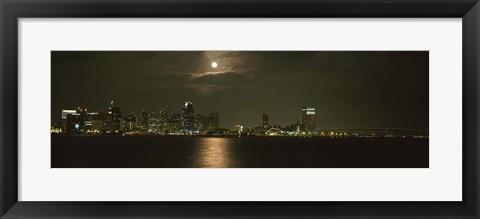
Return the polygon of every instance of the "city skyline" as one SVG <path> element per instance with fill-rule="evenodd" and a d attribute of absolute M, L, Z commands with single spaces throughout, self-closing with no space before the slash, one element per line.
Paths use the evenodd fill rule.
<path fill-rule="evenodd" d="M 52 51 L 52 122 L 59 117 L 58 113 L 63 109 L 74 109 L 79 106 L 87 106 L 94 111 L 103 110 L 113 98 L 125 114 L 135 113 L 138 117 L 144 108 L 147 112 L 159 111 L 160 106 L 164 106 L 166 111 L 173 112 L 179 111 L 181 103 L 186 100 L 193 101 L 198 109 L 195 113 L 206 115 L 211 112 L 218 112 L 222 117 L 219 126 L 231 129 L 233 124 L 241 124 L 247 127 L 262 125 L 262 114 L 268 114 L 270 124 L 286 126 L 300 120 L 298 107 L 312 106 L 317 108 L 316 124 L 318 129 L 334 127 L 395 127 L 428 129 L 428 51 L 340 52 L 309 51 L 269 52 L 244 52 L 240 51 L 224 52 L 207 51 L 177 52 L 120 51 L 110 52 L 92 51 L 88 52 L 72 51 Z"/>
<path fill-rule="evenodd" d="M 52 121 L 52 133 L 85 134 L 87 129 L 93 133 L 99 131 L 127 132 L 132 131 L 143 131 L 149 133 L 161 132 L 170 133 L 185 133 L 203 131 L 231 130 L 231 127 L 220 127 L 220 114 L 214 111 L 204 115 L 195 112 L 194 104 L 190 101 L 185 101 L 179 112 L 168 112 L 164 106 L 160 106 L 158 111 L 148 112 L 143 109 L 139 116 L 133 112 L 130 114 L 126 113 L 122 113 L 120 106 L 115 106 L 113 99 L 106 111 L 98 110 L 89 111 L 87 106 L 80 106 L 75 109 L 62 109 L 59 119 Z M 255 126 L 250 126 L 247 128 L 259 128 L 264 131 L 271 128 L 296 129 L 297 133 L 302 131 L 308 134 L 317 134 L 316 126 L 315 107 L 301 107 L 300 117 L 298 121 L 292 123 L 284 128 L 279 125 L 269 123 L 269 116 L 263 112 L 261 119 L 260 124 Z M 162 123 L 174 122 L 179 124 L 169 124 L 176 127 L 161 128 L 161 130 L 152 130 L 149 126 L 160 126 L 161 120 L 166 120 Z M 234 131 L 239 128 L 243 129 L 243 123 L 237 123 L 232 126 Z M 102 122 L 97 124 L 94 122 Z"/>
<path fill-rule="evenodd" d="M 134 114 L 122 114 L 121 107 L 114 105 L 113 99 L 107 112 L 99 111 L 88 111 L 88 107 L 77 107 L 77 109 L 64 109 L 61 113 L 61 118 L 57 123 L 52 123 L 51 134 L 78 135 L 178 135 L 211 136 L 273 136 L 314 137 L 316 136 L 325 137 L 401 137 L 428 138 L 428 129 L 401 128 L 395 127 L 340 127 L 325 129 L 317 129 L 316 124 L 316 109 L 313 107 L 301 107 L 299 121 L 286 126 L 282 126 L 269 123 L 269 116 L 263 112 L 259 126 L 245 126 L 240 123 L 233 125 L 233 129 L 219 126 L 220 118 L 220 114 L 216 112 L 211 112 L 206 115 L 195 113 L 195 109 L 194 104 L 190 101 L 184 101 L 184 104 L 179 113 L 166 111 L 162 105 L 158 112 L 147 112 L 143 109 L 139 117 Z"/>

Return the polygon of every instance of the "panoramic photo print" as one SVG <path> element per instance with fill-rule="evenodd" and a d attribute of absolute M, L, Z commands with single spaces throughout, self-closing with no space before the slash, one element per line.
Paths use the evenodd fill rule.
<path fill-rule="evenodd" d="M 51 51 L 51 168 L 429 168 L 429 51 Z"/>

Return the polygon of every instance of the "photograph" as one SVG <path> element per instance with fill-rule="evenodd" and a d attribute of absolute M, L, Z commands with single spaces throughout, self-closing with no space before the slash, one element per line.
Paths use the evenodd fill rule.
<path fill-rule="evenodd" d="M 60 51 L 52 50 L 51 55 L 51 168 L 429 168 L 429 51 Z"/>
<path fill-rule="evenodd" d="M 0 0 L 1 26 L 0 97 L 0 164 L 0 218 L 198 218 L 253 219 L 334 218 L 338 219 L 393 218 L 428 219 L 437 218 L 479 218 L 480 129 L 480 0 L 381 0 L 367 1 L 333 0 L 212 1 L 120 0 L 97 1 L 87 0 Z"/>

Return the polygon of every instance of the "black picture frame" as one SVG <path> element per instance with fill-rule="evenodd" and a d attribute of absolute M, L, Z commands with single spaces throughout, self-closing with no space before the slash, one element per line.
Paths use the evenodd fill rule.
<path fill-rule="evenodd" d="M 2 218 L 65 218 L 104 217 L 139 218 L 144 217 L 153 218 L 230 217 L 263 218 L 267 217 L 318 218 L 479 218 L 479 184 L 478 113 L 480 32 L 480 6 L 477 0 L 296 0 L 169 0 L 120 0 L 116 1 L 70 0 L 0 0 L 1 37 L 0 42 L 1 60 L 0 145 L 1 166 L 0 177 L 0 214 Z M 437 18 L 451 17 L 462 18 L 463 44 L 463 74 L 463 202 L 457 202 L 28 202 L 18 201 L 18 154 L 17 150 L 18 136 L 18 18 L 64 18 L 66 17 L 112 18 L 127 17 L 210 17 L 215 18 L 238 17 L 278 18 L 311 17 L 387 18 L 385 17 Z"/>

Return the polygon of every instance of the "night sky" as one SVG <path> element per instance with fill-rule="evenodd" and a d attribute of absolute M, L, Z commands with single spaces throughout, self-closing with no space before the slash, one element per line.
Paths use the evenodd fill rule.
<path fill-rule="evenodd" d="M 196 114 L 220 113 L 220 127 L 232 129 L 235 124 L 247 126 L 257 126 L 261 124 L 263 112 L 270 116 L 270 124 L 284 126 L 293 124 L 300 120 L 300 107 L 316 107 L 317 129 L 328 128 L 370 127 L 413 128 L 428 129 L 428 104 L 429 56 L 427 51 L 359 52 L 305 51 L 223 51 L 219 52 L 213 51 L 116 51 L 112 52 L 94 51 L 52 51 L 52 123 L 60 119 L 62 109 L 74 109 L 78 106 L 85 106 L 90 111 L 107 111 L 111 100 L 122 109 L 124 115 L 135 113 L 138 119 L 143 108 L 148 112 L 158 112 L 161 105 L 170 113 L 180 113 L 185 100 L 193 101 Z M 216 68 L 212 68 L 212 61 L 218 64 Z"/>

